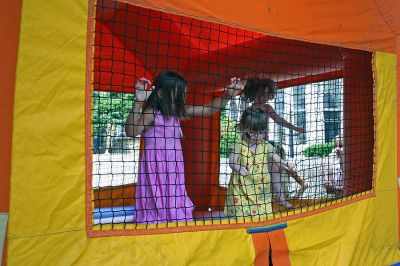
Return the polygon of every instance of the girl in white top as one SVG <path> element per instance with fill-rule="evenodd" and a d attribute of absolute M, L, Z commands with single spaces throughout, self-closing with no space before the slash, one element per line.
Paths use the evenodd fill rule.
<path fill-rule="evenodd" d="M 324 179 L 324 185 L 326 189 L 328 194 L 334 194 L 337 198 L 343 196 L 344 188 L 344 155 L 343 140 L 341 136 L 335 136 L 335 146 L 330 155 L 329 160 Z"/>

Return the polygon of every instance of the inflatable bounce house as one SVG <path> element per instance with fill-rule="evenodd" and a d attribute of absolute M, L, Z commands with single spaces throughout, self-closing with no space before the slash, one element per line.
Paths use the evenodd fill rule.
<path fill-rule="evenodd" d="M 394 0 L 324 1 L 297 0 L 240 1 L 71 0 L 67 1 L 7 0 L 1 3 L 0 136 L 0 244 L 2 265 L 361 265 L 391 265 L 400 262 L 399 197 L 398 170 L 400 166 L 397 93 L 400 87 L 400 3 Z M 253 119 L 256 115 L 264 119 L 262 124 Z M 145 89 L 153 91 L 149 99 Z"/>

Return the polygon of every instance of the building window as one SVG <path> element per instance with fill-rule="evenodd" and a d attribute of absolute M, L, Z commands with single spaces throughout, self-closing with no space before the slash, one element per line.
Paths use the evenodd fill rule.
<path fill-rule="evenodd" d="M 339 79 L 322 83 L 324 95 L 323 96 L 324 119 L 325 127 L 325 142 L 330 142 L 334 140 L 335 136 L 343 135 L 343 124 L 342 120 L 343 106 L 343 79 Z"/>
<path fill-rule="evenodd" d="M 306 129 L 306 111 L 305 90 L 305 85 L 301 85 L 303 86 L 298 86 L 293 88 L 293 94 L 294 116 L 294 125 L 301 128 Z M 302 133 L 294 132 L 295 138 L 295 143 L 298 144 L 302 144 L 306 143 L 306 132 Z"/>
<path fill-rule="evenodd" d="M 284 96 L 284 92 L 283 90 L 279 90 L 276 92 L 275 101 L 274 99 L 275 106 L 275 110 L 278 115 L 282 117 L 284 117 L 285 107 Z M 285 138 L 285 134 L 284 127 L 280 125 L 276 124 L 276 127 L 273 133 L 274 133 L 274 140 L 278 142 L 279 143 L 285 143 L 286 139 Z"/>

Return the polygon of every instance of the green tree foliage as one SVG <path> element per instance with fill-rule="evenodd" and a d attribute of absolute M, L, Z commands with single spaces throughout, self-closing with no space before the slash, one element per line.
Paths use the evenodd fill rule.
<path fill-rule="evenodd" d="M 334 147 L 334 143 L 332 142 L 328 142 L 330 143 L 319 144 L 315 144 L 311 145 L 303 151 L 303 155 L 306 157 L 325 157 L 329 155 L 332 151 Z"/>
<path fill-rule="evenodd" d="M 224 158 L 228 158 L 229 156 L 229 149 L 233 147 L 234 143 L 238 141 L 240 138 L 240 133 L 236 127 L 237 123 L 238 122 L 228 119 L 224 118 L 221 113 L 220 128 L 220 156 Z"/>
<path fill-rule="evenodd" d="M 105 134 L 108 125 L 117 126 L 123 126 L 134 101 L 134 95 L 125 93 L 103 92 L 94 92 L 92 100 L 93 100 L 92 118 L 93 128 L 93 134 L 100 136 Z"/>
<path fill-rule="evenodd" d="M 120 129 L 124 127 L 125 121 L 132 106 L 134 99 L 134 95 L 132 94 L 94 91 L 92 97 L 92 121 L 94 153 L 104 153 L 106 148 L 107 129 L 110 130 Z M 121 146 L 117 142 L 122 140 L 117 139 L 113 139 L 111 145 L 117 152 L 117 147 Z M 112 152 L 111 148 L 110 152 Z"/>
<path fill-rule="evenodd" d="M 220 118 L 222 122 L 222 120 L 226 120 L 228 119 L 228 115 L 229 109 L 227 106 L 229 104 L 226 104 L 226 105 L 222 107 L 221 112 Z"/>

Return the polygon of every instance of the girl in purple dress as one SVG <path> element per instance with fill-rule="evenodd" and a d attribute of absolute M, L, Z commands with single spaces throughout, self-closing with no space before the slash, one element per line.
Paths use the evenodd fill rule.
<path fill-rule="evenodd" d="M 182 133 L 179 121 L 192 116 L 211 116 L 218 111 L 233 97 L 239 94 L 244 85 L 238 78 L 232 78 L 230 86 L 221 97 L 216 98 L 208 104 L 201 106 L 195 106 L 185 105 L 187 89 L 187 80 L 177 72 L 167 70 L 160 73 L 155 79 L 149 91 L 146 86 L 151 85 L 150 81 L 144 78 L 139 79 L 135 86 L 136 100 L 132 110 L 129 114 L 125 126 L 126 134 L 131 137 L 141 135 L 144 140 L 144 146 L 141 154 L 135 199 L 136 203 L 136 223 L 145 223 L 185 222 L 193 220 L 193 204 L 187 194 L 185 184 L 184 164 L 181 143 Z"/>

